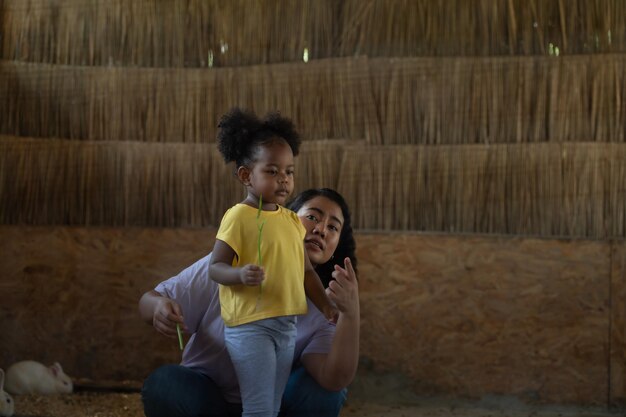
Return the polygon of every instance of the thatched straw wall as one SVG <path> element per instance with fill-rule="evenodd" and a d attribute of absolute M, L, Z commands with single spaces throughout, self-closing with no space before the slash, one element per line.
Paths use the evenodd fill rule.
<path fill-rule="evenodd" d="M 233 176 L 233 168 L 225 164 L 214 144 L 148 144 L 136 142 L 94 142 L 0 137 L 0 224 L 143 226 L 160 226 L 169 227 L 218 225 L 226 209 L 241 200 L 244 195 L 243 187 Z M 341 141 L 322 141 L 305 144 L 298 160 L 299 179 L 297 189 L 326 186 L 336 188 L 342 154 Z"/>
<path fill-rule="evenodd" d="M 605 238 L 626 237 L 626 144 L 558 143 L 495 145 L 418 146 L 363 146 L 336 140 L 306 142 L 298 161 L 297 188 L 327 186 L 338 189 L 347 199 L 354 214 L 354 225 L 361 229 L 437 231 L 459 233 L 487 233 Z M 217 226 L 224 211 L 241 198 L 243 190 L 212 144 L 152 144 L 133 142 L 93 142 L 33 139 L 2 137 L 0 143 L 0 224 L 144 226 Z"/>
<path fill-rule="evenodd" d="M 372 59 L 368 61 L 376 105 L 380 119 L 383 144 L 438 144 L 501 143 L 581 141 L 624 142 L 626 133 L 626 54 L 588 55 L 553 58 L 549 57 L 475 58 L 438 58 Z"/>
<path fill-rule="evenodd" d="M 160 142 L 214 142 L 219 117 L 233 106 L 249 108 L 260 114 L 277 109 L 292 119 L 305 139 L 340 139 L 349 138 L 379 141 L 378 124 L 370 88 L 368 67 L 365 59 L 341 59 L 309 63 L 215 69 L 156 69 L 89 67 L 28 64 L 4 61 L 0 65 L 0 132 L 13 135 L 98 140 L 124 140 Z"/>
<path fill-rule="evenodd" d="M 559 47 L 560 51 L 567 54 L 624 51 L 626 47 L 626 4 L 621 0 L 510 0 L 506 1 L 490 0 L 375 0 L 371 1 L 347 0 L 344 5 L 340 39 L 340 54 L 351 54 L 355 51 L 372 56 L 493 55 L 520 55 L 547 54 L 550 43 Z"/>
<path fill-rule="evenodd" d="M 74 67 L 0 61 L 0 133 L 13 135 L 98 140 L 133 140 L 157 142 L 213 142 L 219 116 L 234 105 L 251 108 L 260 113 L 277 109 L 292 118 L 306 139 L 365 139 L 372 144 L 446 144 L 577 141 L 625 142 L 626 123 L 626 53 L 564 57 L 482 58 L 331 59 L 314 62 L 217 69 L 159 69 Z"/>
<path fill-rule="evenodd" d="M 507 55 L 547 54 L 551 43 L 567 54 L 626 51 L 626 4 L 621 0 L 444 0 L 348 0 L 339 2 L 332 0 L 279 1 L 273 0 L 191 0 L 165 1 L 73 0 L 4 0 L 0 5 L 3 33 L 0 58 L 73 65 L 100 65 L 190 67 L 259 64 L 302 60 L 305 47 L 312 59 L 344 56 Z"/>
<path fill-rule="evenodd" d="M 544 143 L 513 145 L 416 146 L 352 147 L 345 149 L 338 188 L 352 205 L 356 227 L 370 229 L 423 230 L 456 233 L 493 233 L 548 236 L 580 236 L 601 238 L 626 237 L 626 144 L 554 144 Z"/>
<path fill-rule="evenodd" d="M 175 1 L 67 0 L 52 2 L 45 0 L 4 0 L 5 37 L 2 44 L 2 58 L 72 65 L 110 65 L 164 67 L 197 67 L 270 63 L 302 60 L 304 47 L 311 49 L 311 58 L 333 57 L 333 23 L 337 14 L 337 2 L 333 0 L 284 1 L 268 0 L 179 0 Z"/>

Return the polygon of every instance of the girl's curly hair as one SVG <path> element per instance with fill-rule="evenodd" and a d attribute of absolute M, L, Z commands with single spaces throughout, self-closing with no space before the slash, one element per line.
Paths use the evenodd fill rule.
<path fill-rule="evenodd" d="M 294 156 L 298 155 L 301 141 L 300 136 L 296 131 L 293 123 L 290 119 L 283 117 L 277 112 L 268 113 L 263 119 L 259 119 L 252 111 L 234 108 L 222 116 L 218 125 L 219 129 L 217 138 L 218 148 L 224 159 L 228 163 L 234 161 L 237 166 L 247 166 L 255 160 L 255 156 L 258 146 L 270 143 L 277 138 L 283 139 L 290 147 Z"/>

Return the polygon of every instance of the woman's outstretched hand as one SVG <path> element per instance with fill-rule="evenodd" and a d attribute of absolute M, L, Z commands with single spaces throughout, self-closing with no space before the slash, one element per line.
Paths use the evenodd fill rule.
<path fill-rule="evenodd" d="M 340 313 L 350 316 L 359 314 L 359 307 L 358 284 L 357 278 L 349 257 L 344 258 L 344 268 L 336 264 L 332 276 L 335 279 L 330 281 L 327 293 L 331 301 L 335 303 Z"/>

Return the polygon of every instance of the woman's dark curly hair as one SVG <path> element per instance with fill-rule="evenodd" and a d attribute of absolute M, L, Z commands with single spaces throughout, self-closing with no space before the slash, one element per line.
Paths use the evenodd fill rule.
<path fill-rule="evenodd" d="M 294 156 L 298 155 L 301 141 L 299 135 L 296 131 L 291 120 L 282 116 L 276 112 L 268 113 L 263 119 L 259 119 L 253 112 L 238 108 L 234 108 L 222 116 L 218 125 L 219 130 L 217 138 L 218 148 L 224 159 L 228 163 L 234 161 L 237 166 L 248 166 L 255 161 L 256 153 L 259 146 L 271 143 L 278 138 L 285 140 L 290 147 Z"/>
<path fill-rule="evenodd" d="M 287 204 L 288 208 L 297 213 L 302 207 L 306 203 L 313 198 L 320 196 L 325 197 L 334 202 L 339 206 L 342 212 L 344 219 L 338 245 L 331 259 L 325 263 L 315 267 L 316 271 L 325 287 L 328 287 L 329 282 L 333 279 L 331 274 L 334 270 L 334 266 L 337 265 L 344 267 L 344 261 L 345 257 L 349 257 L 352 263 L 353 268 L 357 273 L 357 259 L 355 255 L 356 245 L 351 224 L 351 215 L 347 204 L 341 194 L 332 189 L 326 188 L 308 189 L 298 194 L 291 202 Z"/>

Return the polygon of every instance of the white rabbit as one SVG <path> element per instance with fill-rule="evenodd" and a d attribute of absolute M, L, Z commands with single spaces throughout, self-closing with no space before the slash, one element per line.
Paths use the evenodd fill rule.
<path fill-rule="evenodd" d="M 56 362 L 52 365 L 48 367 L 36 361 L 28 360 L 15 363 L 7 369 L 6 378 L 6 388 L 8 392 L 15 395 L 24 394 L 54 394 L 71 393 L 73 389 L 72 379 L 63 372 L 60 364 Z"/>
<path fill-rule="evenodd" d="M 14 401 L 10 394 L 9 394 L 3 390 L 4 380 L 5 375 L 4 371 L 0 368 L 0 416 L 5 417 L 9 417 L 13 415 L 14 411 Z"/>

